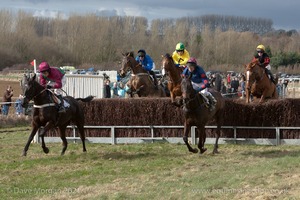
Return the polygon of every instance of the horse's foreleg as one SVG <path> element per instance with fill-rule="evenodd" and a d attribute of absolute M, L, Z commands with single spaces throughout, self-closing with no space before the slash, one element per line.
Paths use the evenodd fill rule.
<path fill-rule="evenodd" d="M 49 152 L 49 148 L 47 148 L 45 143 L 44 140 L 45 133 L 49 131 L 50 129 L 54 127 L 54 123 L 52 121 L 48 121 L 50 122 L 47 122 L 44 128 L 39 130 L 39 136 L 41 137 L 42 143 L 42 148 L 44 152 L 44 153 L 48 154 Z"/>
<path fill-rule="evenodd" d="M 184 141 L 187 147 L 190 152 L 196 153 L 199 151 L 195 148 L 192 148 L 189 143 L 188 140 L 188 135 L 190 131 L 191 127 L 192 126 L 188 125 L 185 121 L 184 132 L 183 141 Z"/>
<path fill-rule="evenodd" d="M 198 147 L 200 150 L 200 154 L 203 154 L 207 149 L 208 148 L 204 148 L 204 146 L 206 139 L 205 127 L 203 126 L 204 127 L 197 126 L 197 128 L 199 135 Z"/>
<path fill-rule="evenodd" d="M 44 139 L 44 135 L 42 135 L 41 138 L 42 144 L 42 148 L 45 154 L 48 154 L 49 153 L 49 149 L 50 148 L 46 147 Z"/>
<path fill-rule="evenodd" d="M 27 152 L 29 148 L 30 144 L 34 137 L 34 136 L 36 133 L 38 129 L 38 127 L 34 126 L 29 137 L 27 142 L 25 146 L 23 151 L 22 156 L 26 156 L 27 154 Z"/>

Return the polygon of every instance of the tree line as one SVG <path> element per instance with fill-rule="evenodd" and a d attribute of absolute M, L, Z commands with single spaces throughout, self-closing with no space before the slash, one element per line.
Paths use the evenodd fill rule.
<path fill-rule="evenodd" d="M 119 69 L 122 56 L 122 52 L 137 51 L 142 48 L 153 58 L 158 69 L 162 54 L 174 52 L 177 42 L 183 42 L 192 56 L 197 58 L 198 62 L 206 69 L 234 70 L 241 71 L 244 65 L 252 60 L 257 44 L 264 44 L 269 50 L 274 67 L 282 67 L 286 69 L 298 70 L 300 61 L 300 33 L 295 30 L 274 30 L 272 20 L 268 19 L 252 18 L 229 16 L 208 15 L 196 17 L 186 17 L 175 19 L 157 19 L 150 22 L 144 17 L 120 16 L 106 17 L 89 14 L 81 16 L 75 14 L 66 19 L 59 16 L 55 19 L 49 18 L 34 17 L 28 13 L 20 11 L 16 14 L 6 10 L 0 10 L 0 70 L 20 64 L 28 64 L 35 58 L 38 62 L 47 61 L 54 66 L 72 65 L 81 68 L 92 67 L 103 70 Z"/>

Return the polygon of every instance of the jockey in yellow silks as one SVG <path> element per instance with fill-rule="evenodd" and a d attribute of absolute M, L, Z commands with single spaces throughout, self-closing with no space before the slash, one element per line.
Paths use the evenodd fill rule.
<path fill-rule="evenodd" d="M 176 48 L 172 55 L 173 60 L 176 65 L 176 66 L 185 67 L 186 64 L 190 57 L 189 53 L 185 48 L 184 44 L 182 43 L 178 43 L 176 46 Z"/>

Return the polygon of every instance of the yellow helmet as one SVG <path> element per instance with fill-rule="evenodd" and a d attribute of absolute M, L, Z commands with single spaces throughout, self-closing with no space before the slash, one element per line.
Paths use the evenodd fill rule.
<path fill-rule="evenodd" d="M 256 49 L 258 50 L 262 50 L 265 51 L 265 46 L 261 44 L 259 45 L 258 45 Z"/>

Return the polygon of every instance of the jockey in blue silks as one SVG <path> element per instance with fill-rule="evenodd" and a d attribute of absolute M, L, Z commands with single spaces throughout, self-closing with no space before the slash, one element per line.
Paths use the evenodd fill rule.
<path fill-rule="evenodd" d="M 208 108 L 209 106 L 211 111 L 215 109 L 215 106 L 217 102 L 216 100 L 210 92 L 209 92 L 207 88 L 209 87 L 209 81 L 203 68 L 198 65 L 197 66 L 197 62 L 195 58 L 192 57 L 188 60 L 187 65 L 182 74 L 185 76 L 190 76 L 188 75 L 192 74 L 191 79 L 192 85 L 194 90 L 195 90 L 200 94 L 201 94 L 206 102 Z"/>
<path fill-rule="evenodd" d="M 144 49 L 140 49 L 138 52 L 138 54 L 136 58 L 135 58 L 138 63 L 139 61 L 139 63 L 145 70 L 151 74 L 154 80 L 154 84 L 156 89 L 157 89 L 157 83 L 158 85 L 157 79 L 155 74 L 152 70 L 153 66 L 153 59 L 148 55 Z"/>

